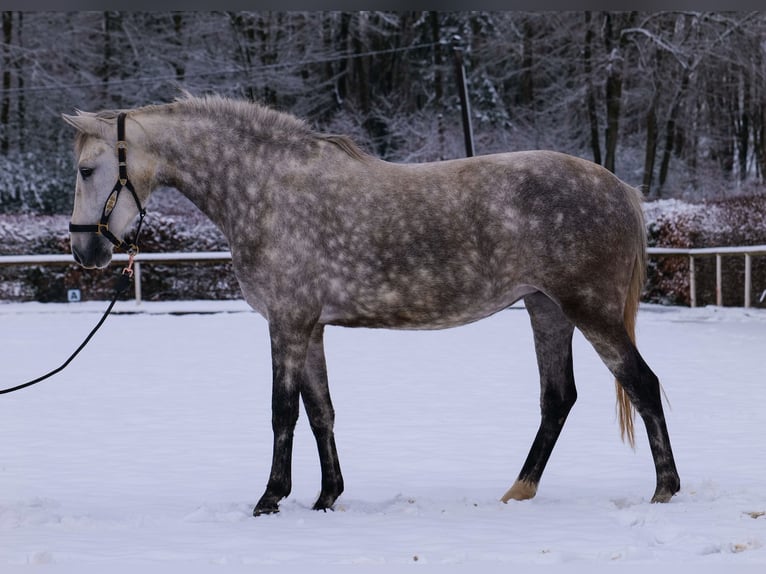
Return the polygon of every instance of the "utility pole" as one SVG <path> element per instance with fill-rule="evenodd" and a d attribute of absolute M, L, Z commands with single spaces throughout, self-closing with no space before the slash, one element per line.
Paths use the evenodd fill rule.
<path fill-rule="evenodd" d="M 474 156 L 474 145 L 470 109 L 470 104 L 467 91 L 465 70 L 463 58 L 464 46 L 462 37 L 458 35 L 452 35 L 451 42 L 455 66 L 455 71 L 457 79 L 461 105 L 466 155 L 468 157 Z"/>

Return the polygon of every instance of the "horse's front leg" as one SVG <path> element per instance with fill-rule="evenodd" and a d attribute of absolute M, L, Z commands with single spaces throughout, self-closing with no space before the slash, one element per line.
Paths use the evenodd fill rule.
<path fill-rule="evenodd" d="M 300 392 L 318 448 L 322 477 L 321 492 L 314 506 L 315 510 L 329 510 L 343 491 L 344 486 L 334 436 L 334 423 L 335 415 L 329 392 L 323 340 L 324 326 L 317 324 L 312 334 L 305 366 L 305 371 Z"/>
<path fill-rule="evenodd" d="M 299 413 L 299 398 L 309 342 L 313 326 L 297 326 L 289 322 L 270 320 L 269 327 L 271 343 L 273 379 L 272 400 L 273 454 L 270 474 L 266 490 L 256 505 L 254 511 L 255 516 L 279 512 L 278 501 L 289 495 L 292 486 L 291 473 L 291 466 L 294 431 Z"/>

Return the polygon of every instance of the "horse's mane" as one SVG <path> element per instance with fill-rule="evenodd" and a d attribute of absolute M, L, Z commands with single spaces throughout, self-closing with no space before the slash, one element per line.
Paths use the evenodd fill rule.
<path fill-rule="evenodd" d="M 130 110 L 103 110 L 91 115 L 106 121 L 114 121 L 121 112 L 131 112 L 166 113 L 171 110 L 186 111 L 196 114 L 219 117 L 231 114 L 249 119 L 256 125 L 262 126 L 268 132 L 282 134 L 290 139 L 303 140 L 325 141 L 335 146 L 352 158 L 362 161 L 371 157 L 367 153 L 360 149 L 354 141 L 346 135 L 326 134 L 314 131 L 304 120 L 290 114 L 273 109 L 258 103 L 215 95 L 196 97 L 185 91 L 183 95 L 170 104 L 153 104 Z M 86 135 L 78 133 L 75 142 L 75 148 L 79 151 Z"/>
<path fill-rule="evenodd" d="M 361 160 L 369 158 L 368 154 L 361 150 L 351 138 L 345 135 L 325 134 L 314 131 L 304 120 L 290 114 L 276 110 L 255 102 L 212 95 L 197 97 L 187 93 L 178 98 L 174 101 L 180 108 L 193 110 L 203 113 L 210 113 L 217 116 L 232 114 L 249 118 L 257 125 L 263 126 L 273 133 L 280 133 L 296 139 L 310 139 L 329 142 L 354 159 Z M 159 108 L 160 106 L 149 106 Z"/>
<path fill-rule="evenodd" d="M 315 137 L 333 144 L 339 148 L 348 155 L 353 158 L 362 161 L 371 157 L 368 154 L 358 147 L 356 143 L 348 136 L 344 135 L 328 134 L 314 133 Z"/>

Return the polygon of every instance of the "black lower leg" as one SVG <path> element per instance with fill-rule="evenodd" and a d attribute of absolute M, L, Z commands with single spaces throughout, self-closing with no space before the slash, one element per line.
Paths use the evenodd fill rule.
<path fill-rule="evenodd" d="M 318 447 L 322 475 L 321 490 L 320 494 L 313 507 L 316 510 L 324 510 L 331 509 L 337 499 L 342 493 L 344 489 L 344 485 L 336 447 L 334 437 L 332 431 L 314 429 L 314 433 Z"/>
<path fill-rule="evenodd" d="M 270 324 L 272 351 L 273 385 L 272 392 L 272 426 L 274 438 L 272 464 L 266 490 L 255 506 L 254 516 L 278 512 L 279 501 L 290 493 L 292 485 L 291 478 L 291 465 L 294 430 L 297 422 L 299 411 L 299 391 L 303 375 L 303 366 L 305 362 L 308 337 L 303 331 L 280 329 L 278 325 Z"/>
<path fill-rule="evenodd" d="M 291 466 L 294 431 L 298 416 L 298 392 L 287 393 L 275 392 L 272 399 L 272 424 L 274 435 L 273 454 L 270 474 L 266 489 L 255 508 L 254 515 L 268 514 L 278 512 L 278 504 L 280 500 L 289 495 L 291 488 Z"/>
<path fill-rule="evenodd" d="M 317 444 L 321 470 L 321 492 L 313 508 L 317 510 L 324 510 L 331 509 L 335 501 L 343 491 L 344 485 L 334 436 L 333 425 L 334 417 L 328 394 L 326 402 L 318 403 L 312 393 L 304 391 L 302 395 L 305 407 L 310 420 L 311 427 Z M 329 406 L 329 411 L 325 410 Z"/>
<path fill-rule="evenodd" d="M 625 367 L 615 374 L 644 422 L 656 472 L 656 488 L 651 502 L 666 502 L 680 490 L 680 480 L 675 463 L 661 400 L 659 380 L 642 358 L 639 352 L 633 348 L 633 359 L 625 362 Z"/>
<path fill-rule="evenodd" d="M 563 315 L 558 306 L 545 296 L 538 293 L 525 299 L 532 323 L 541 387 L 540 403 L 541 411 L 541 423 L 528 455 L 515 483 L 501 500 L 506 501 L 512 499 L 526 499 L 534 496 L 539 482 L 568 415 L 577 398 L 574 378 L 572 354 L 572 342 L 573 326 Z"/>
<path fill-rule="evenodd" d="M 291 463 L 293 440 L 293 429 L 285 431 L 275 432 L 274 443 L 274 449 L 272 461 L 272 468 L 266 489 L 256 505 L 254 511 L 254 516 L 277 513 L 279 509 L 278 503 L 291 493 Z"/>
<path fill-rule="evenodd" d="M 317 445 L 321 469 L 322 482 L 320 495 L 314 505 L 314 510 L 324 510 L 331 509 L 334 503 L 343 491 L 344 485 L 334 435 L 334 425 L 335 415 L 329 392 L 323 342 L 323 327 L 319 324 L 312 334 L 301 391 L 301 395 Z"/>
<path fill-rule="evenodd" d="M 555 400 L 543 398 L 543 403 L 541 423 L 526 460 L 518 476 L 518 480 L 535 484 L 539 483 L 553 449 L 561 433 L 565 421 L 576 399 L 576 395 L 569 397 L 563 397 L 557 396 Z"/>
<path fill-rule="evenodd" d="M 535 493 L 553 449 L 560 435 L 567 417 L 576 400 L 576 393 L 572 371 L 571 347 L 569 351 L 566 385 L 545 386 L 541 394 L 541 423 L 524 464 L 513 487 L 504 496 L 502 500 L 531 498 Z"/>

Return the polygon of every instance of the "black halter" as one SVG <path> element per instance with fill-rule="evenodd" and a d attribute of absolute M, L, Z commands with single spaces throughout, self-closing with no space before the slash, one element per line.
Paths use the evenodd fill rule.
<path fill-rule="evenodd" d="M 90 232 L 102 235 L 118 248 L 122 249 L 134 257 L 138 252 L 138 238 L 146 211 L 142 206 L 135 190 L 127 175 L 127 169 L 126 156 L 127 144 L 125 140 L 125 125 L 126 113 L 122 112 L 117 116 L 117 128 L 118 132 L 116 145 L 118 158 L 119 178 L 105 202 L 99 223 L 94 225 L 84 225 L 69 223 L 69 232 Z M 133 243 L 128 243 L 117 238 L 109 229 L 108 224 L 111 213 L 116 205 L 122 188 L 127 188 L 139 210 L 139 221 Z"/>

